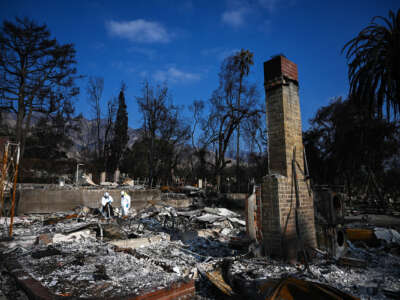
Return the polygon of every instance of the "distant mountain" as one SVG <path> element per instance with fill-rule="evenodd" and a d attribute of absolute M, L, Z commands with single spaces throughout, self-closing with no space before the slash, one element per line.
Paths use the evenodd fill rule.
<path fill-rule="evenodd" d="M 76 158 L 81 158 L 81 150 L 87 147 L 94 150 L 95 145 L 96 129 L 96 120 L 89 120 L 84 117 L 81 117 L 75 121 L 75 125 L 79 126 L 80 132 L 76 131 L 71 131 L 71 138 L 74 142 L 74 145 L 69 152 L 74 152 L 69 154 Z M 130 147 L 139 139 L 140 133 L 140 129 L 134 129 L 128 126 L 128 136 L 129 138 L 128 143 L 128 147 Z M 102 118 L 101 122 L 101 126 L 100 135 L 104 136 L 106 128 L 106 120 Z"/>
<path fill-rule="evenodd" d="M 78 131 L 70 130 L 70 137 L 74 144 L 70 149 L 64 149 L 68 158 L 71 158 L 79 160 L 83 159 L 83 150 L 88 148 L 92 151 L 95 149 L 96 124 L 95 120 L 89 120 L 82 116 L 77 117 L 72 121 L 79 129 Z M 182 154 L 182 159 L 181 164 L 187 165 L 193 158 L 196 163 L 198 158 L 194 157 L 194 149 L 188 145 L 184 145 L 181 152 Z M 10 128 L 14 128 L 16 124 L 16 115 L 12 113 L 2 113 L 0 119 L 1 124 L 6 125 Z M 135 129 L 128 127 L 128 134 L 129 138 L 128 143 L 128 147 L 131 147 L 139 138 L 141 134 L 141 129 Z M 215 159 L 213 151 L 207 151 L 206 160 L 209 163 L 213 163 Z M 34 124 L 44 115 L 40 113 L 35 113 L 32 118 L 32 124 Z M 101 127 L 101 136 L 104 136 L 106 125 L 106 120 L 102 118 Z M 229 167 L 235 165 L 236 161 L 232 158 L 226 157 L 226 160 L 231 161 L 226 165 Z"/>
<path fill-rule="evenodd" d="M 77 117 L 72 121 L 79 130 L 78 131 L 72 130 L 70 132 L 70 137 L 74 144 L 68 151 L 67 154 L 68 158 L 82 159 L 82 150 L 87 147 L 90 149 L 94 149 L 95 145 L 94 138 L 96 135 L 96 124 L 95 120 L 89 120 L 82 116 Z M 10 128 L 14 128 L 16 125 L 16 115 L 12 113 L 6 113 L 2 112 L 0 119 L 2 126 L 6 125 Z M 140 129 L 135 129 L 128 127 L 128 134 L 129 138 L 128 143 L 128 147 L 131 147 L 134 143 L 140 136 Z M 32 124 L 35 125 L 38 121 L 45 114 L 38 113 L 34 113 L 32 117 Z M 106 125 L 106 120 L 102 118 L 101 123 L 101 136 L 104 136 Z"/>

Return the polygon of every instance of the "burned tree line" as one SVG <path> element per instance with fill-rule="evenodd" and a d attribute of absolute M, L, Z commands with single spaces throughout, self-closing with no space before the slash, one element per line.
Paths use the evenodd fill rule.
<path fill-rule="evenodd" d="M 247 192 L 249 178 L 254 177 L 261 173 L 254 174 L 253 169 L 262 169 L 265 165 L 265 145 L 258 139 L 266 134 L 260 125 L 265 112 L 259 104 L 259 97 L 256 87 L 245 82 L 239 83 L 240 71 L 234 64 L 234 55 L 224 61 L 221 67 L 219 87 L 215 90 L 208 101 L 197 100 L 190 106 L 191 120 L 186 119 L 181 115 L 182 108 L 174 105 L 172 101 L 172 97 L 166 84 L 154 86 L 147 81 L 143 83 L 142 95 L 136 98 L 141 113 L 143 125 L 138 138 L 126 154 L 122 170 L 134 176 L 149 179 L 149 184 L 195 184 L 199 178 L 215 185 L 219 188 L 232 184 L 232 191 L 239 190 L 236 178 L 235 169 L 236 164 L 232 162 L 234 154 L 234 134 L 241 123 L 246 138 L 245 142 L 252 151 L 242 158 L 246 163 L 241 166 L 242 174 L 248 173 L 247 177 L 243 176 L 244 185 Z M 239 88 L 242 99 L 240 106 L 237 100 Z M 258 143 L 258 148 L 253 146 Z"/>
<path fill-rule="evenodd" d="M 222 186 L 229 181 L 233 184 L 239 181 L 238 174 L 256 164 L 261 168 L 266 145 L 257 138 L 266 134 L 257 125 L 262 124 L 263 109 L 259 104 L 259 96 L 256 87 L 246 81 L 253 55 L 249 50 L 243 50 L 226 59 L 221 66 L 219 86 L 207 101 L 199 101 L 201 107 L 193 117 L 198 118 L 195 126 L 183 112 L 184 108 L 175 105 L 167 83 L 155 85 L 148 80 L 143 83 L 141 95 L 128 101 L 136 101 L 139 111 L 137 118 L 142 120 L 142 127 L 128 134 L 128 115 L 125 94 L 127 86 L 122 82 L 118 97 L 111 97 L 105 104 L 103 99 L 104 79 L 98 76 L 83 77 L 77 74 L 75 57 L 76 52 L 73 44 L 61 44 L 52 36 L 46 25 L 39 25 L 33 20 L 16 18 L 14 22 L 5 20 L 1 29 L 0 83 L 1 107 L 1 135 L 5 135 L 21 144 L 23 158 L 21 165 L 33 170 L 45 161 L 50 172 L 72 173 L 77 162 L 83 163 L 89 172 L 113 171 L 117 169 L 134 178 L 146 178 L 149 184 L 195 183 L 199 178 Z M 89 119 L 75 113 L 74 102 L 78 100 L 78 95 L 90 108 Z M 86 80 L 86 97 L 80 93 L 77 80 Z M 49 162 L 57 160 L 65 161 L 61 170 Z M 250 145 L 242 151 L 238 150 L 241 145 Z M 250 151 L 257 145 L 258 152 Z M 237 149 L 235 154 L 234 143 L 235 136 Z M 243 181 L 247 184 L 247 179 L 243 177 Z"/>
<path fill-rule="evenodd" d="M 244 53 L 252 56 L 253 54 L 247 51 L 242 50 L 226 58 L 221 65 L 219 76 L 219 84 L 207 102 L 201 101 L 195 101 L 191 107 L 193 115 L 192 137 L 198 133 L 197 143 L 192 139 L 193 155 L 191 165 L 198 178 L 201 178 L 208 173 L 219 190 L 222 188 L 234 191 L 247 191 L 249 181 L 255 178 L 261 179 L 262 175 L 254 171 L 258 168 L 266 168 L 265 162 L 266 148 L 265 127 L 261 125 L 265 120 L 265 111 L 262 104 L 257 86 L 248 82 L 244 78 L 243 66 L 238 61 Z M 240 145 L 246 146 L 243 152 L 239 150 Z M 234 140 L 236 132 L 236 153 L 234 147 Z M 259 160 L 255 160 L 256 156 L 260 158 L 262 165 Z M 244 138 L 240 139 L 240 132 Z M 239 164 L 242 159 L 244 164 Z M 256 143 L 259 147 L 255 148 Z M 233 160 L 236 155 L 236 161 Z"/>
<path fill-rule="evenodd" d="M 90 170 L 95 172 L 108 171 L 113 171 L 119 168 L 124 151 L 125 152 L 129 138 L 128 135 L 128 115 L 125 97 L 126 85 L 122 81 L 118 97 L 113 97 L 107 101 L 105 111 L 102 102 L 102 97 L 104 86 L 104 79 L 100 77 L 89 77 L 87 85 L 87 100 L 91 110 L 91 115 L 92 119 L 88 122 L 81 122 L 84 126 L 85 136 L 81 135 L 82 139 L 82 151 L 85 157 L 84 161 Z"/>
<path fill-rule="evenodd" d="M 386 190 L 386 197 L 396 197 L 400 195 L 400 191 L 395 181 L 400 171 L 400 155 L 398 146 L 400 141 L 400 129 L 397 121 L 392 121 L 370 116 L 370 112 L 366 107 L 358 106 L 353 99 L 337 97 L 328 105 L 320 108 L 310 122 L 310 128 L 302 134 L 307 156 L 310 175 L 313 180 L 314 184 L 342 185 L 350 195 L 358 195 L 364 197 L 373 197 L 381 204 L 386 204 L 384 194 Z"/>
<path fill-rule="evenodd" d="M 88 82 L 88 98 L 92 108 L 93 121 L 89 124 L 90 128 L 85 148 L 89 159 L 86 163 L 98 161 L 97 170 L 113 171 L 117 167 L 127 176 L 144 180 L 150 185 L 196 184 L 199 178 L 215 185 L 220 189 L 236 191 L 248 191 L 250 180 L 263 177 L 263 171 L 266 165 L 266 135 L 264 122 L 265 112 L 255 84 L 251 84 L 244 79 L 248 71 L 237 61 L 243 54 L 252 55 L 249 51 L 243 50 L 225 59 L 221 66 L 219 86 L 207 101 L 197 99 L 189 108 L 191 114 L 189 118 L 182 113 L 184 108 L 174 104 L 171 91 L 167 83 L 155 84 L 148 80 L 143 81 L 141 94 L 135 98 L 142 126 L 134 132 L 129 148 L 125 140 L 119 156 L 119 164 L 106 164 L 116 152 L 113 146 L 116 140 L 107 134 L 116 135 L 116 130 L 108 131 L 109 126 L 113 126 L 112 101 L 108 101 L 107 123 L 102 117 L 100 100 L 104 82 L 101 78 L 90 78 Z M 239 140 L 244 147 L 239 157 L 234 149 L 234 136 L 237 140 L 241 131 L 243 137 Z M 233 160 L 235 155 L 241 159 L 243 163 Z M 241 178 L 237 176 L 239 170 Z"/>

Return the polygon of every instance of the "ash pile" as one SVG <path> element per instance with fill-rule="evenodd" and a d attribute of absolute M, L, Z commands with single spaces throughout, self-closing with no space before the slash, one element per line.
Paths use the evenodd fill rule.
<path fill-rule="evenodd" d="M 246 252 L 250 242 L 245 237 L 245 222 L 238 213 L 222 208 L 213 208 L 209 207 L 194 209 L 184 208 L 176 209 L 170 206 L 151 205 L 139 212 L 134 212 L 124 219 L 118 216 L 106 219 L 96 210 L 85 207 L 66 214 L 36 215 L 21 216 L 14 219 L 14 234 L 12 239 L 3 238 L 0 243 L 2 262 L 2 270 L 4 275 L 1 288 L 9 299 L 26 299 L 21 291 L 12 288 L 13 280 L 13 269 L 22 268 L 26 274 L 38 282 L 55 296 L 90 298 L 97 297 L 106 298 L 137 295 L 139 296 L 178 284 L 192 282 L 194 288 L 195 281 L 199 279 L 197 264 L 221 258 L 237 256 Z M 2 226 L 6 225 L 9 220 L 2 218 Z"/>
<path fill-rule="evenodd" d="M 0 244 L 2 262 L 0 288 L 7 299 L 33 299 L 37 297 L 25 282 L 37 282 L 52 298 L 62 297 L 66 299 L 120 299 L 124 297 L 146 299 L 146 295 L 153 298 L 155 293 L 167 293 L 171 299 L 185 298 L 208 299 L 244 299 L 278 299 L 285 290 L 296 299 L 398 299 L 400 288 L 400 252 L 386 251 L 400 246 L 397 230 L 389 229 L 390 234 L 382 229 L 375 232 L 376 244 L 348 239 L 347 254 L 337 259 L 318 249 L 313 249 L 309 261 L 292 264 L 262 256 L 262 248 L 247 237 L 244 218 L 238 213 L 221 207 L 201 207 L 179 208 L 151 204 L 146 208 L 137 212 L 133 211 L 128 217 L 122 218 L 117 215 L 107 220 L 96 210 L 85 207 L 63 214 L 31 215 L 16 217 L 14 224 L 14 235 L 12 239 L 3 238 Z M 1 222 L 4 227 L 9 220 L 3 218 Z"/>

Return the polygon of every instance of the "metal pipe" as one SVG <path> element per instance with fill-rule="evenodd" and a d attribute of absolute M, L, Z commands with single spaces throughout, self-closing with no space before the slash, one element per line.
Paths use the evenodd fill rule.
<path fill-rule="evenodd" d="M 8 156 L 8 149 L 9 143 L 7 142 L 5 146 L 5 147 L 3 155 L 3 162 L 2 175 L 0 185 L 0 195 L 1 203 L 0 212 L 0 216 L 1 218 L 2 214 L 4 207 L 4 187 L 6 175 L 6 168 Z"/>

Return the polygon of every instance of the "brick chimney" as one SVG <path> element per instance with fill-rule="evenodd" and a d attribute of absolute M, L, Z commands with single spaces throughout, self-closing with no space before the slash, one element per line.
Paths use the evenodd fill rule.
<path fill-rule="evenodd" d="M 296 259 L 303 247 L 316 247 L 313 199 L 310 183 L 304 176 L 304 164 L 302 134 L 301 117 L 299 101 L 298 66 L 283 56 L 277 56 L 264 63 L 264 70 L 267 116 L 267 122 L 269 142 L 269 170 L 261 186 L 261 192 L 256 193 L 257 199 L 257 215 L 261 215 L 261 220 L 256 220 L 255 224 L 260 224 L 262 235 L 262 243 L 267 254 L 288 259 Z M 298 221 L 298 232 L 296 230 L 295 210 L 296 206 L 295 181 L 297 186 L 300 207 L 297 211 Z M 292 176 L 293 164 L 295 158 L 296 178 Z"/>
<path fill-rule="evenodd" d="M 279 174 L 290 178 L 291 176 L 293 154 L 293 150 L 296 149 L 296 160 L 302 167 L 304 162 L 303 155 L 302 128 L 299 101 L 299 93 L 297 65 L 282 56 L 278 56 L 264 63 L 264 83 L 266 95 L 267 120 L 269 143 L 269 174 Z"/>

